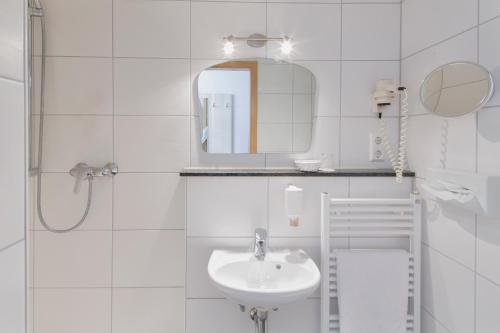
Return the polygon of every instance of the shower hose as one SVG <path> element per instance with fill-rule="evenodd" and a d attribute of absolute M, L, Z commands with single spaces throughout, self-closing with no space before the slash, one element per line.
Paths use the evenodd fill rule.
<path fill-rule="evenodd" d="M 37 213 L 40 223 L 49 231 L 56 233 L 63 233 L 71 231 L 79 227 L 85 220 L 89 212 L 92 200 L 92 177 L 88 177 L 88 192 L 86 208 L 83 214 L 77 223 L 67 228 L 53 228 L 45 219 L 42 210 L 42 173 L 43 151 L 44 114 L 45 77 L 45 57 L 46 53 L 45 36 L 45 22 L 43 14 L 40 17 L 41 37 L 41 63 L 40 86 L 40 100 L 39 109 L 40 116 L 39 122 L 37 167 L 36 171 L 37 181 L 37 198 L 36 202 L 37 208 Z M 31 36 L 34 36 L 33 21 L 34 16 L 31 16 Z M 35 5 L 37 9 L 42 9 L 42 7 L 39 0 L 35 0 Z M 31 50 L 33 50 L 33 45 L 31 45 Z M 33 53 L 29 56 L 32 57 Z"/>

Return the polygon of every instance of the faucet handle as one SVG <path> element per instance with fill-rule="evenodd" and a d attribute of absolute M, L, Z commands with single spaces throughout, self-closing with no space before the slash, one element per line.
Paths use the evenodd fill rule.
<path fill-rule="evenodd" d="M 73 190 L 75 194 L 79 193 L 82 181 L 89 178 L 90 177 L 92 177 L 91 167 L 85 163 L 79 163 L 73 167 L 70 171 L 70 175 L 74 177 L 75 179 L 74 189 Z"/>

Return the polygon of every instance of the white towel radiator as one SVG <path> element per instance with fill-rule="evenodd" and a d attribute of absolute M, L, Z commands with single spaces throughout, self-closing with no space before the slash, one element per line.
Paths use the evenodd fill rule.
<path fill-rule="evenodd" d="M 342 199 L 330 198 L 328 193 L 322 193 L 321 198 L 321 245 L 322 255 L 321 270 L 322 274 L 321 291 L 321 333 L 339 333 L 339 321 L 336 276 L 336 259 L 333 250 L 341 248 L 351 248 L 351 240 L 356 239 L 379 238 L 378 248 L 395 248 L 391 240 L 397 239 L 398 248 L 407 250 L 410 254 L 409 264 L 410 270 L 408 282 L 409 287 L 407 329 L 408 333 L 420 333 L 420 319 L 421 225 L 421 199 L 416 195 L 411 195 L 409 199 L 391 198 L 378 199 L 372 198 L 354 199 L 356 198 Z M 342 244 L 336 244 L 336 241 L 343 241 Z"/>

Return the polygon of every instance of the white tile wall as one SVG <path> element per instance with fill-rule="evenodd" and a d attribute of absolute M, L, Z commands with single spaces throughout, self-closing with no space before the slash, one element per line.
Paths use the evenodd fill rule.
<path fill-rule="evenodd" d="M 155 59 L 115 59 L 114 64 L 114 72 L 115 114 L 126 115 L 189 115 L 190 95 L 189 60 Z"/>
<path fill-rule="evenodd" d="M 80 231 L 67 234 L 56 234 L 46 231 L 36 231 L 34 237 L 34 267 L 35 273 L 34 278 L 34 283 L 35 287 L 111 287 L 111 238 L 112 236 L 110 231 Z"/>
<path fill-rule="evenodd" d="M 398 42 L 400 38 L 400 6 L 397 4 L 375 5 L 361 4 L 344 4 L 342 11 L 342 53 L 343 59 L 354 60 L 400 60 L 400 46 Z"/>
<path fill-rule="evenodd" d="M 34 307 L 36 310 L 34 314 L 34 321 L 36 324 L 36 332 L 45 333 L 58 333 L 71 332 L 80 333 L 91 332 L 102 333 L 109 332 L 111 325 L 111 290 L 108 288 L 92 289 L 36 289 L 34 296 Z"/>
<path fill-rule="evenodd" d="M 269 35 L 281 35 L 286 33 L 297 42 L 291 55 L 291 59 L 320 60 L 336 60 L 340 59 L 340 49 L 341 27 L 340 25 L 341 9 L 339 5 L 329 4 L 268 4 L 267 9 L 267 31 Z M 279 44 L 275 43 L 269 46 L 269 57 L 280 56 Z"/>
<path fill-rule="evenodd" d="M 24 44 L 25 2 L 16 0 L 4 0 L 0 4 L 0 156 L 2 156 L 0 166 L 0 330 L 7 332 L 25 332 L 27 328 L 26 324 L 27 308 L 26 300 L 27 294 L 26 260 L 27 256 L 26 249 L 28 240 L 25 234 L 27 215 L 26 200 L 27 196 L 26 189 L 25 133 L 24 58 Z"/>
<path fill-rule="evenodd" d="M 469 333 L 474 331 L 474 272 L 458 263 L 444 256 L 431 248 L 424 245 L 422 255 L 422 284 L 423 288 L 422 295 L 422 303 L 423 307 L 437 318 L 439 318 L 440 322 L 452 332 L 458 332 Z"/>
<path fill-rule="evenodd" d="M 112 12 L 112 0 L 91 0 L 82 2 L 78 2 L 59 0 L 47 0 L 42 3 L 45 9 L 46 25 L 46 41 L 47 55 L 56 56 L 104 56 L 108 57 L 112 55 L 112 24 L 110 19 Z"/>
<path fill-rule="evenodd" d="M 230 237 L 252 237 L 254 229 L 258 227 L 266 227 L 268 206 L 267 192 L 268 182 L 266 178 L 258 178 L 254 177 L 244 178 L 228 177 L 220 178 L 214 177 L 200 178 L 193 177 L 188 179 L 187 190 L 187 236 L 219 237 L 223 236 Z"/>
<path fill-rule="evenodd" d="M 431 0 L 421 0 L 419 1 L 411 0 L 403 2 L 402 11 L 403 16 L 402 25 L 402 56 L 405 57 L 471 28 L 477 24 L 478 6 L 478 0 L 441 0 L 437 1 Z"/>
<path fill-rule="evenodd" d="M 0 12 L 0 31 L 2 32 L 0 35 L 0 45 L 2 45 L 0 52 L 0 77 L 6 78 L 19 81 L 23 81 L 24 77 L 23 70 L 24 55 L 23 54 L 24 47 L 23 28 L 23 19 L 24 5 L 22 1 L 12 0 L 7 0 L 2 2 L 2 6 Z"/>
<path fill-rule="evenodd" d="M 113 297 L 113 331 L 124 333 L 146 332 L 155 333 L 160 333 L 165 332 L 167 327 L 169 332 L 184 332 L 184 306 L 178 306 L 184 303 L 184 288 L 120 288 L 114 290 Z"/>
<path fill-rule="evenodd" d="M 424 262 L 424 303 L 427 313 L 424 317 L 424 332 L 497 332 L 500 325 L 490 310 L 494 306 L 500 290 L 500 274 L 495 263 L 499 260 L 498 241 L 498 221 L 483 218 L 455 209 L 440 207 L 431 202 L 427 202 L 427 215 L 424 223 L 423 238 L 428 258 Z M 440 167 L 440 138 L 442 119 L 428 114 L 418 99 L 420 84 L 426 75 L 435 68 L 449 62 L 462 60 L 480 63 L 490 70 L 496 82 L 499 77 L 498 45 L 497 38 L 500 28 L 498 1 L 480 0 L 440 1 L 422 0 L 407 0 L 402 3 L 403 50 L 401 81 L 409 88 L 411 112 L 409 134 L 409 156 L 410 166 L 421 179 L 425 178 L 425 170 L 429 167 Z M 476 114 L 449 120 L 449 129 L 447 149 L 447 168 L 479 172 L 498 173 L 499 159 L 496 153 L 499 139 L 496 129 L 500 123 L 500 116 L 498 112 L 499 94 L 495 93 L 488 107 Z"/>
<path fill-rule="evenodd" d="M 176 174 L 158 173 L 124 173 L 116 176 L 114 183 L 114 229 L 184 229 L 185 224 L 186 206 L 186 179 L 182 178 Z"/>
<path fill-rule="evenodd" d="M 189 2 L 183 1 L 159 1 L 115 0 L 113 4 L 113 43 L 115 56 L 122 57 L 150 57 L 173 58 L 185 58 L 189 56 Z M 109 16 L 106 16 L 107 23 L 111 21 Z"/>
<path fill-rule="evenodd" d="M 184 231 L 159 230 L 141 230 L 137 231 L 120 231 L 114 233 L 113 246 L 113 285 L 120 287 L 178 287 L 184 285 L 185 271 L 185 236 Z"/>
<path fill-rule="evenodd" d="M 95 115 L 109 115 L 113 113 L 112 70 L 112 60 L 107 58 L 60 57 L 46 57 L 46 80 L 51 83 L 45 86 L 45 114 L 74 114 L 86 115 L 90 114 Z M 36 98 L 34 100 L 34 109 L 35 113 L 39 113 L 40 84 L 39 71 L 41 67 L 41 59 L 38 57 L 34 59 L 35 73 L 33 81 L 35 85 Z"/>
<path fill-rule="evenodd" d="M 44 210 L 50 223 L 59 227 L 69 225 L 81 211 L 86 188 L 77 196 L 71 194 L 72 184 L 66 173 L 76 163 L 82 161 L 98 166 L 111 161 L 118 162 L 121 173 L 112 180 L 97 180 L 94 185 L 94 200 L 89 218 L 78 231 L 62 235 L 54 235 L 42 230 L 34 217 L 33 261 L 35 332 L 89 331 L 98 332 L 163 332 L 253 332 L 253 326 L 248 317 L 221 296 L 209 283 L 205 268 L 211 249 L 225 245 L 248 246 L 255 226 L 267 227 L 273 235 L 271 246 L 304 247 L 317 261 L 319 254 L 315 200 L 323 189 L 345 197 L 349 194 L 348 179 L 296 179 L 308 190 L 307 215 L 301 229 L 290 230 L 278 205 L 282 205 L 283 179 L 253 178 L 181 178 L 176 174 L 184 166 L 238 166 L 242 167 L 289 166 L 296 157 L 317 157 L 327 153 L 334 167 L 347 165 L 355 167 L 372 167 L 366 155 L 356 158 L 356 151 L 366 150 L 368 138 L 358 139 L 355 134 L 376 126 L 368 109 L 364 110 L 354 91 L 354 83 L 359 80 L 359 95 L 369 95 L 372 82 L 380 76 L 398 78 L 400 2 L 392 0 L 382 4 L 367 0 L 355 5 L 341 5 L 339 0 L 315 1 L 210 1 L 94 0 L 82 2 L 46 0 L 48 40 L 47 107 L 44 170 Z M 308 153 L 294 155 L 277 153 L 233 156 L 212 155 L 201 152 L 197 113 L 192 104 L 193 82 L 201 70 L 222 60 L 222 37 L 230 34 L 248 36 L 251 32 L 294 37 L 295 50 L 291 57 L 316 75 L 317 104 L 312 147 Z M 314 297 L 273 314 L 273 331 L 317 331 L 318 299 Z M 277 44 L 271 43 L 265 49 L 252 49 L 240 43 L 233 57 L 272 56 L 277 54 Z M 353 180 L 353 193 L 363 194 L 363 183 L 374 184 L 364 180 Z M 405 183 L 406 190 L 388 188 L 387 195 L 408 195 L 410 183 Z M 66 314 L 68 319 L 58 323 L 45 319 L 58 312 Z M 372 24 L 371 10 L 383 16 L 383 23 Z M 379 187 L 393 184 L 388 179 L 374 181 Z M 347 59 L 384 60 L 379 62 L 343 61 Z M 74 320 L 76 310 L 81 310 L 84 316 Z M 340 239 L 339 246 L 348 247 L 346 239 Z M 376 42 L 385 46 L 364 48 Z M 83 286 L 89 293 L 83 296 L 79 291 Z M 214 322 L 213 318 L 223 316 L 226 320 Z M 293 131 L 305 133 L 306 129 L 297 127 Z M 286 319 L 295 316 L 293 327 Z M 79 308 L 66 305 L 79 301 Z M 371 69 L 363 75 L 359 68 Z M 303 320 L 296 315 L 305 313 Z M 64 207 L 57 206 L 64 199 Z"/>

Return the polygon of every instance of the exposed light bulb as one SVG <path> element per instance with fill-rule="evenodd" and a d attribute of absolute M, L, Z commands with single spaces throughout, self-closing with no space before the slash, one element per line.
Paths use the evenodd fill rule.
<path fill-rule="evenodd" d="M 229 56 L 229 55 L 233 54 L 234 50 L 235 50 L 234 43 L 230 40 L 226 40 L 225 44 L 224 45 L 224 51 L 225 55 Z"/>
<path fill-rule="evenodd" d="M 281 47 L 280 47 L 282 54 L 289 55 L 293 50 L 293 45 L 290 39 L 286 37 L 285 37 L 281 43 Z"/>

